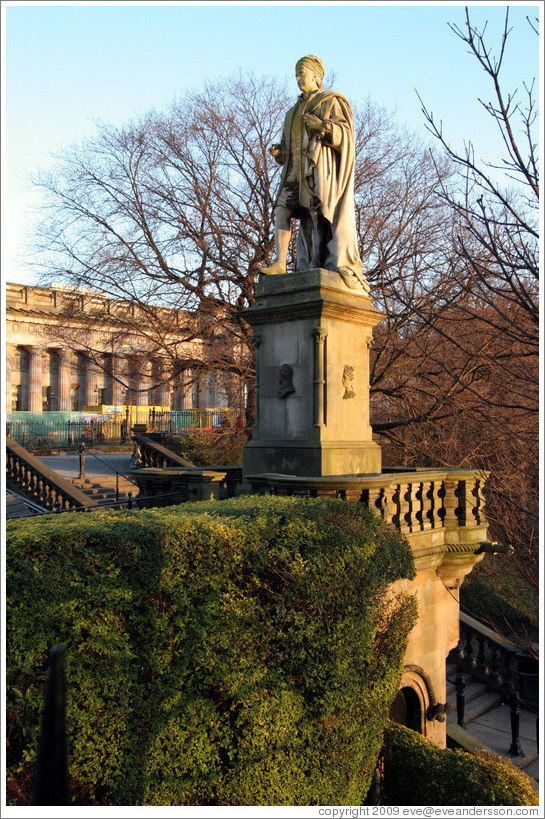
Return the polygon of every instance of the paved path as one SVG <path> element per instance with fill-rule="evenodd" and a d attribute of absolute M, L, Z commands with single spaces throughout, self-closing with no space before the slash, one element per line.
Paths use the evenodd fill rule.
<path fill-rule="evenodd" d="M 130 463 L 131 459 L 131 453 L 104 453 L 97 451 L 100 460 L 93 456 L 88 449 L 85 454 L 85 475 L 89 478 L 101 476 L 114 476 L 116 470 L 121 474 L 126 474 L 130 475 L 131 471 Z M 77 478 L 79 474 L 79 454 L 63 454 L 61 455 L 37 456 L 42 462 L 55 471 L 62 477 L 68 479 Z"/>

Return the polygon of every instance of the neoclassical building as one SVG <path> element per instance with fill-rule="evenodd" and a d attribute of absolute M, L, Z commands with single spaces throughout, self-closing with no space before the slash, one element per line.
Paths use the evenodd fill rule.
<path fill-rule="evenodd" d="M 231 378 L 222 378 L 222 374 L 206 373 L 198 365 L 205 357 L 205 343 L 194 334 L 187 334 L 188 321 L 180 322 L 180 312 L 159 307 L 147 312 L 130 303 L 110 299 L 100 294 L 56 287 L 44 287 L 7 283 L 6 291 L 6 412 L 78 411 L 87 406 L 153 406 L 176 410 L 198 407 L 233 407 L 235 392 Z M 182 368 L 173 364 L 174 360 L 182 363 Z M 164 351 L 175 351 L 170 358 Z M 183 368 L 184 361 L 194 365 Z"/>

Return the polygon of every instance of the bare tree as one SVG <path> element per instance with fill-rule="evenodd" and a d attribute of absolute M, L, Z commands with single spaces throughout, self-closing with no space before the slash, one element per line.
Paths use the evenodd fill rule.
<path fill-rule="evenodd" d="M 164 361 L 164 371 L 171 380 L 178 371 L 192 372 L 196 378 L 205 371 L 233 375 L 250 394 L 253 388 L 253 357 L 249 343 L 251 330 L 238 311 L 252 303 L 258 267 L 272 247 L 271 192 L 278 170 L 268 151 L 287 101 L 284 89 L 271 80 L 238 77 L 206 86 L 202 92 L 189 93 L 165 113 L 152 113 L 119 129 L 100 123 L 96 136 L 60 155 L 54 171 L 35 180 L 45 193 L 47 214 L 41 225 L 40 235 L 45 279 L 59 280 L 78 289 L 86 288 L 138 308 L 116 315 L 118 333 L 135 338 L 144 336 L 147 348 Z M 178 312 L 176 340 L 172 333 L 172 311 Z M 96 313 L 95 325 L 111 318 Z M 89 356 L 99 359 L 98 350 L 89 349 Z"/>
<path fill-rule="evenodd" d="M 537 114 L 533 82 L 524 86 L 524 99 L 519 101 L 518 92 L 506 93 L 500 75 L 510 31 L 508 9 L 497 57 L 487 43 L 484 32 L 472 25 L 467 8 L 465 29 L 452 25 L 453 32 L 464 42 L 492 83 L 493 99 L 482 104 L 497 125 L 506 151 L 502 161 L 479 161 L 470 141 L 461 153 L 453 149 L 433 115 L 423 104 L 423 112 L 429 129 L 440 145 L 440 152 L 429 152 L 437 171 L 437 186 L 433 191 L 436 213 L 442 220 L 442 237 L 429 267 L 419 265 L 416 277 L 390 278 L 394 298 L 410 316 L 410 323 L 385 336 L 376 353 L 375 370 L 383 358 L 393 362 L 375 383 L 375 429 L 386 436 L 389 457 L 402 457 L 407 464 L 480 466 L 489 471 L 488 512 L 493 537 L 515 546 L 515 557 L 522 575 L 537 588 L 538 452 L 539 367 L 538 302 L 539 181 L 537 147 Z M 529 20 L 529 31 L 537 33 L 536 26 Z M 445 159 L 451 165 L 445 174 Z"/>

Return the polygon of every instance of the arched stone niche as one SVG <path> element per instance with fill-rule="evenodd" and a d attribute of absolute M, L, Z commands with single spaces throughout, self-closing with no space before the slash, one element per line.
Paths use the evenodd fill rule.
<path fill-rule="evenodd" d="M 446 717 L 446 704 L 438 703 L 429 675 L 420 667 L 415 665 L 406 665 L 403 674 L 398 692 L 390 710 L 390 718 L 394 721 L 400 723 L 425 736 L 432 737 L 434 733 L 434 725 L 435 721 L 443 722 Z"/>

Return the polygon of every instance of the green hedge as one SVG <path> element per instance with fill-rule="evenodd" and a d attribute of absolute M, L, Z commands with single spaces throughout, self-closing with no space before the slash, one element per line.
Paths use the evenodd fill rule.
<path fill-rule="evenodd" d="M 415 575 L 408 543 L 359 505 L 335 501 L 249 497 L 236 500 L 130 512 L 77 513 L 7 523 L 8 793 L 24 792 L 34 762 L 49 646 L 60 642 L 66 647 L 68 752 L 71 798 L 79 804 L 142 805 L 274 805 L 359 804 L 364 799 L 382 740 L 382 730 L 399 681 L 407 637 L 416 617 L 414 598 L 386 594 L 390 582 Z"/>
<path fill-rule="evenodd" d="M 467 806 L 530 806 L 539 804 L 538 793 L 534 790 L 531 779 L 504 757 L 484 751 L 474 755 L 460 750 L 442 750 L 429 740 L 401 725 L 389 723 L 385 731 L 384 762 L 384 783 L 386 804 L 392 805 L 423 806 L 427 805 L 444 806 L 452 805 Z"/>

